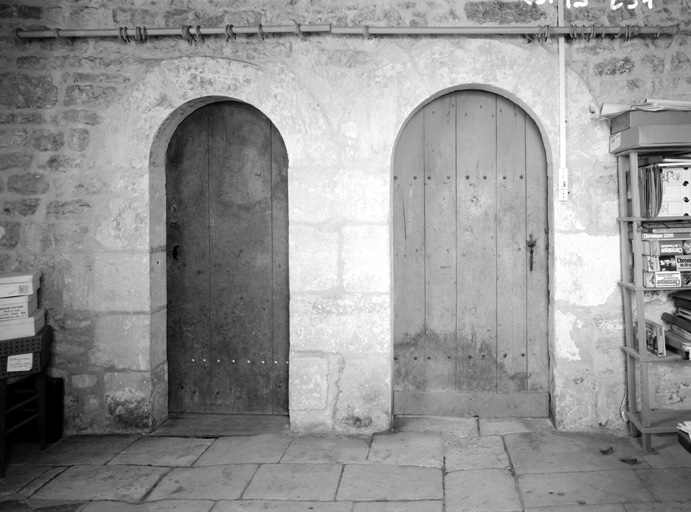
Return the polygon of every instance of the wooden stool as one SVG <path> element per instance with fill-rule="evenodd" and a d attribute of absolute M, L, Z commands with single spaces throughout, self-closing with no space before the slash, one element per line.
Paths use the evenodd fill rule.
<path fill-rule="evenodd" d="M 47 446 L 46 426 L 46 379 L 45 368 L 50 355 L 50 344 L 52 337 L 50 326 L 45 326 L 36 335 L 31 337 L 0 341 L 0 479 L 5 475 L 6 436 L 33 421 L 37 421 L 39 447 L 43 451 Z M 7 356 L 32 352 L 33 356 L 32 370 L 24 372 L 7 372 Z M 12 400 L 8 400 L 8 386 L 28 378 L 34 378 L 34 384 L 33 389 L 18 389 L 13 391 Z"/>

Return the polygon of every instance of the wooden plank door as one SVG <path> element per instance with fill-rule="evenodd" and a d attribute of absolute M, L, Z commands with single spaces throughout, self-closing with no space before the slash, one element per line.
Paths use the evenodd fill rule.
<path fill-rule="evenodd" d="M 185 119 L 170 140 L 166 160 L 167 236 L 169 410 L 173 412 L 194 412 L 288 414 L 288 276 L 287 155 L 282 139 L 270 120 L 253 107 L 239 102 L 219 102 L 200 108 Z"/>
<path fill-rule="evenodd" d="M 546 157 L 537 126 L 521 108 L 495 93 L 475 90 L 453 92 L 431 102 L 414 115 L 401 134 L 394 156 L 394 413 L 399 414 L 475 415 L 490 416 L 549 416 L 547 325 L 547 246 Z"/>

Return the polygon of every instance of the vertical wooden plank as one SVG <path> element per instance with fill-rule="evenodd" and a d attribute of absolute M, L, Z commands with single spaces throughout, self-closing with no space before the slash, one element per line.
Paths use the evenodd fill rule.
<path fill-rule="evenodd" d="M 549 390 L 548 379 L 549 370 L 548 341 L 548 272 L 549 250 L 547 202 L 547 166 L 545 150 L 537 125 L 530 117 L 526 115 L 526 190 L 527 228 L 528 236 L 532 235 L 536 242 L 533 252 L 533 267 L 530 271 L 530 252 L 526 250 L 527 264 L 527 289 L 526 302 L 530 308 L 527 317 L 527 391 L 545 392 Z"/>
<path fill-rule="evenodd" d="M 521 108 L 505 98 L 498 96 L 497 101 L 497 209 L 499 213 L 497 219 L 497 372 L 499 392 L 521 391 L 526 389 L 527 376 L 526 315 L 526 277 L 528 260 L 526 222 L 526 196 L 525 177 L 526 169 L 525 146 L 525 113 Z"/>
<path fill-rule="evenodd" d="M 416 113 L 406 125 L 396 146 L 393 164 L 393 220 L 394 310 L 394 391 L 419 391 L 425 389 L 425 301 L 424 212 L 424 117 L 422 109 Z"/>
<path fill-rule="evenodd" d="M 458 324 L 458 389 L 472 391 L 496 391 L 497 370 L 496 365 L 496 331 L 497 311 L 495 283 L 497 279 L 496 270 L 497 245 L 496 236 L 497 210 L 496 187 L 496 132 L 497 128 L 496 109 L 496 95 L 485 91 L 473 90 L 458 92 L 457 115 L 457 181 L 458 199 L 457 204 L 458 302 L 457 306 Z"/>
<path fill-rule="evenodd" d="M 209 374 L 210 369 L 209 304 L 208 213 L 208 185 L 206 159 L 208 129 L 206 109 L 199 109 L 188 116 L 180 125 L 171 138 L 166 155 L 167 235 L 167 291 L 168 297 L 167 320 L 169 389 L 169 412 L 209 412 L 210 385 Z"/>
<path fill-rule="evenodd" d="M 456 136 L 456 95 L 446 95 L 433 101 L 424 108 L 425 170 L 425 249 L 426 295 L 426 386 L 428 391 L 456 391 L 456 359 L 457 355 L 456 332 Z"/>
<path fill-rule="evenodd" d="M 271 124 L 272 168 L 272 184 L 271 188 L 272 208 L 271 230 L 272 234 L 272 291 L 272 326 L 273 356 L 271 362 L 271 381 L 272 413 L 277 414 L 288 414 L 288 372 L 289 350 L 289 306 L 288 225 L 288 157 L 283 140 L 276 127 Z"/>
<path fill-rule="evenodd" d="M 214 409 L 221 412 L 272 413 L 271 388 L 272 334 L 271 304 L 273 287 L 271 241 L 271 141 L 269 120 L 250 105 L 225 101 L 216 105 L 210 118 L 209 181 L 210 196 L 211 328 L 212 332 Z"/>

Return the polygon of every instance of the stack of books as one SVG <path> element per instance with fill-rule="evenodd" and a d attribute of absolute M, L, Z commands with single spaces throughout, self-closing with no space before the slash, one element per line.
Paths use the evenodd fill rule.
<path fill-rule="evenodd" d="M 670 327 L 665 333 L 665 343 L 667 351 L 679 354 L 686 359 L 690 359 L 691 349 L 691 293 L 684 291 L 671 294 L 676 308 L 676 313 L 662 313 L 662 320 L 668 323 Z"/>
<path fill-rule="evenodd" d="M 662 223 L 643 223 L 641 229 L 643 268 L 643 282 L 646 287 L 658 288 L 691 287 L 691 221 L 669 221 Z"/>
<path fill-rule="evenodd" d="M 5 340 L 35 336 L 45 325 L 44 309 L 37 307 L 37 291 L 40 285 L 40 271 L 28 272 L 0 273 L 0 340 Z"/>

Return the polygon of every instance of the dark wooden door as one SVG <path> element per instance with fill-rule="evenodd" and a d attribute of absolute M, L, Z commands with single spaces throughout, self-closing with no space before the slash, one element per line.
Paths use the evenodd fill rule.
<path fill-rule="evenodd" d="M 174 412 L 251 413 L 288 414 L 288 275 L 287 154 L 281 137 L 269 119 L 252 106 L 237 102 L 219 102 L 203 107 L 189 115 L 176 130 L 169 144 L 166 163 L 167 223 L 167 333 L 169 384 L 169 411 Z"/>
<path fill-rule="evenodd" d="M 415 414 L 545 417 L 549 415 L 547 318 L 548 300 L 548 248 L 546 155 L 536 124 L 518 105 L 494 93 L 469 89 L 448 94 L 427 104 L 408 122 L 396 146 L 394 161 L 394 413 Z"/>

